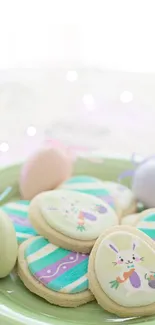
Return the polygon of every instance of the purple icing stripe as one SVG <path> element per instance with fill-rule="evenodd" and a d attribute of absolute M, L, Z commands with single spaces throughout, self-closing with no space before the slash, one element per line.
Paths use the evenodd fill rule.
<path fill-rule="evenodd" d="M 63 274 L 67 271 L 71 269 L 73 267 L 77 265 L 83 261 L 87 258 L 88 258 L 88 255 L 77 253 L 72 252 L 65 257 L 53 264 L 48 265 L 47 267 L 35 273 L 34 276 L 46 285 L 47 284 Z"/>
<path fill-rule="evenodd" d="M 98 197 L 110 205 L 114 205 L 114 198 L 112 196 L 108 195 L 104 196 L 98 196 Z"/>
<path fill-rule="evenodd" d="M 33 227 L 32 226 L 28 218 L 21 218 L 15 215 L 11 214 L 9 214 L 9 216 L 13 223 L 14 223 L 25 226 L 29 227 Z"/>

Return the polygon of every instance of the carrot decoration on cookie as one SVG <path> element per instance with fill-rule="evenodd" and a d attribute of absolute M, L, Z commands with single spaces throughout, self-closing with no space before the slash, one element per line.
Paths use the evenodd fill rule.
<path fill-rule="evenodd" d="M 78 216 L 78 225 L 77 229 L 81 231 L 82 231 L 86 230 L 84 225 L 85 223 L 85 219 L 87 219 L 91 221 L 96 221 L 97 218 L 96 217 L 94 214 L 87 212 L 80 211 L 79 215 Z"/>
<path fill-rule="evenodd" d="M 83 213 L 81 210 L 78 216 L 78 223 L 77 230 L 84 231 L 85 231 L 85 225 L 84 227 L 85 222 Z"/>
<path fill-rule="evenodd" d="M 110 281 L 111 287 L 112 288 L 113 288 L 117 289 L 122 282 L 123 284 L 126 280 L 130 279 L 130 278 L 135 271 L 135 269 L 133 268 L 131 269 L 127 272 L 124 272 L 123 275 L 123 279 L 122 279 L 119 277 L 116 278 L 116 280 Z"/>

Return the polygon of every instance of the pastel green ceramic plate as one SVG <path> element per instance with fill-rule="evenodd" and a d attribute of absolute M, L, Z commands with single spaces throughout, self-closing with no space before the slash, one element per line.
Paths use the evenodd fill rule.
<path fill-rule="evenodd" d="M 138 318 L 122 319 L 106 312 L 98 306 L 96 302 L 90 303 L 84 306 L 76 308 L 63 308 L 48 304 L 48 303 L 28 291 L 21 282 L 16 273 L 15 270 L 10 276 L 0 281 L 0 325 L 45 325 L 49 324 L 58 325 L 77 325 L 92 324 L 96 325 L 117 323 L 118 324 L 124 322 L 128 324 L 141 323 L 145 321 L 145 325 L 155 324 L 155 318 Z M 74 174 L 78 175 L 82 174 L 95 176 L 107 180 L 117 180 L 119 174 L 127 169 L 133 168 L 129 161 L 106 159 L 100 164 L 91 162 L 84 159 L 80 159 L 75 163 Z M 20 167 L 20 165 L 1 170 L 0 175 L 0 194 L 10 185 L 13 189 L 7 197 L 1 204 L 7 201 L 15 200 L 20 198 L 18 187 L 18 182 Z"/>

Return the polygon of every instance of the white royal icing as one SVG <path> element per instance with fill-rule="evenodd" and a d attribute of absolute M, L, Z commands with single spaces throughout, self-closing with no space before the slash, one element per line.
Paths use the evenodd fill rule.
<path fill-rule="evenodd" d="M 107 189 L 116 200 L 117 203 L 119 207 L 123 210 L 127 210 L 131 207 L 134 202 L 135 201 L 134 196 L 131 190 L 123 185 L 122 185 L 118 183 L 105 181 L 104 183 L 105 189 Z"/>
<path fill-rule="evenodd" d="M 87 194 L 81 193 L 74 191 L 56 190 L 43 193 L 40 198 L 39 205 L 42 215 L 46 222 L 54 229 L 63 234 L 72 238 L 86 240 L 94 240 L 100 235 L 102 231 L 114 225 L 118 225 L 118 218 L 116 214 L 112 208 L 100 199 L 96 197 Z"/>
<path fill-rule="evenodd" d="M 125 231 L 118 231 L 118 232 L 111 234 L 103 239 L 98 248 L 95 259 L 95 271 L 97 279 L 101 287 L 108 297 L 121 306 L 128 307 L 144 306 L 155 302 L 155 250 L 139 237 L 139 232 L 137 236 Z"/>

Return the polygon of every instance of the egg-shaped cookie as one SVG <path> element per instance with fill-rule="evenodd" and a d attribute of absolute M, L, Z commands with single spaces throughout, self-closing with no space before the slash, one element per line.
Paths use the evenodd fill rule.
<path fill-rule="evenodd" d="M 152 239 L 141 231 L 133 227 L 127 226 L 118 226 L 108 230 L 99 237 L 94 246 L 91 252 L 89 260 L 88 273 L 89 285 L 90 289 L 99 303 L 104 309 L 121 317 L 136 317 L 150 315 L 154 315 L 155 305 L 155 244 Z"/>
<path fill-rule="evenodd" d="M 14 226 L 14 228 L 16 232 L 16 236 L 18 244 L 20 244 L 24 241 L 28 239 L 33 236 L 37 235 L 37 234 L 30 221 L 28 217 L 28 212 L 30 201 L 22 200 L 18 200 L 20 201 L 10 202 L 2 206 L 1 208 L 8 216 L 11 220 Z"/>
<path fill-rule="evenodd" d="M 84 193 L 95 196 L 99 198 L 108 204 L 116 211 L 116 212 L 118 216 L 121 212 L 121 211 L 117 202 L 109 189 L 105 186 L 105 182 L 104 182 L 97 178 L 89 176 L 83 175 L 79 175 L 81 176 L 74 176 L 67 180 L 62 184 L 60 185 L 60 189 L 76 191 L 83 193 Z"/>
<path fill-rule="evenodd" d="M 32 224 L 38 233 L 46 238 L 55 245 L 78 252 L 87 253 L 90 251 L 99 235 L 106 229 L 118 224 L 118 217 L 113 209 L 107 204 L 100 199 L 94 196 L 74 191 L 64 190 L 56 190 L 41 193 L 31 201 L 29 209 L 29 217 Z"/>
<path fill-rule="evenodd" d="M 43 237 L 38 236 L 30 239 L 21 244 L 19 248 L 18 261 L 18 274 L 25 285 L 29 290 L 53 304 L 65 307 L 77 307 L 95 299 L 89 289 L 88 278 L 88 265 L 89 255 L 77 253 L 55 246 Z"/>
<path fill-rule="evenodd" d="M 105 188 L 109 191 L 111 195 L 115 200 L 121 212 L 121 217 L 126 216 L 126 215 L 135 213 L 137 210 L 137 202 L 131 190 L 127 187 L 121 184 L 114 182 L 109 181 L 105 181 L 104 184 Z"/>
<path fill-rule="evenodd" d="M 151 208 L 153 209 L 147 209 L 140 213 L 138 219 L 135 221 L 134 226 L 143 232 L 147 235 L 154 241 L 155 241 L 155 208 Z"/>
<path fill-rule="evenodd" d="M 121 217 L 121 221 L 120 224 L 123 225 L 127 225 L 134 226 L 136 222 L 139 218 L 140 213 L 134 213 L 136 214 L 131 214 L 127 215 L 122 218 Z"/>

